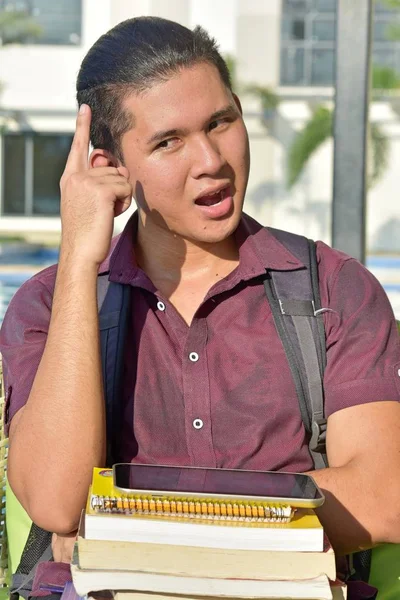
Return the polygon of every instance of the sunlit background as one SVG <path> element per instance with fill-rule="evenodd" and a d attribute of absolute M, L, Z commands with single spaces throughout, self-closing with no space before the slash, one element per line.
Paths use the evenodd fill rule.
<path fill-rule="evenodd" d="M 169 18 L 190 27 L 201 24 L 217 39 L 230 67 L 236 89 L 241 97 L 252 148 L 252 166 L 245 210 L 264 224 L 285 229 L 330 242 L 333 162 L 332 127 L 335 81 L 336 0 L 0 0 L 0 320 L 10 298 L 20 284 L 36 270 L 56 260 L 60 231 L 58 184 L 72 139 L 76 110 L 74 91 L 76 77 L 82 57 L 100 35 L 122 20 L 139 15 L 154 15 Z M 367 204 L 367 265 L 378 277 L 387 291 L 396 314 L 400 318 L 400 49 L 400 0 L 381 0 L 374 3 L 370 122 L 369 190 Z M 116 231 L 120 231 L 126 219 L 125 215 L 116 220 Z"/>

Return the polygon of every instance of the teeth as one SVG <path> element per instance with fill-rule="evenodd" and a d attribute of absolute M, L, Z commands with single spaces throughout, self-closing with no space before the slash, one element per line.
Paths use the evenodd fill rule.
<path fill-rule="evenodd" d="M 196 203 L 201 205 L 203 204 L 207 206 L 211 206 L 211 205 L 215 206 L 223 201 L 225 196 L 224 193 L 225 187 L 224 189 L 211 193 L 206 194 L 202 197 L 200 197 Z M 206 199 L 207 198 L 211 199 L 207 202 L 205 199 L 203 202 L 202 198 Z M 216 199 L 214 200 L 210 200 L 214 198 Z"/>

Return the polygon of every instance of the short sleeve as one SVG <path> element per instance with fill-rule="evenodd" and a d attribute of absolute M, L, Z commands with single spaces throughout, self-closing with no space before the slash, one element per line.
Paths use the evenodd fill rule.
<path fill-rule="evenodd" d="M 400 340 L 392 308 L 384 290 L 375 277 L 359 262 L 327 247 L 320 249 L 320 273 L 322 306 L 329 309 L 324 316 L 326 333 L 327 363 L 324 379 L 326 417 L 346 407 L 377 401 L 400 401 Z"/>
<path fill-rule="evenodd" d="M 0 332 L 0 351 L 2 355 L 6 398 L 6 402 L 4 418 L 7 433 L 11 419 L 15 414 L 27 401 L 43 352 L 46 342 L 50 319 L 56 267 L 51 267 L 36 275 L 21 286 L 12 299 L 6 312 Z"/>

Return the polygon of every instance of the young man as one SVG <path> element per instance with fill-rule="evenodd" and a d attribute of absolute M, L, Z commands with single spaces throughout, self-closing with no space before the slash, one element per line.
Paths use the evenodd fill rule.
<path fill-rule="evenodd" d="M 120 24 L 95 43 L 82 64 L 77 83 L 79 110 L 74 140 L 61 183 L 62 238 L 59 264 L 35 276 L 15 295 L 1 329 L 0 346 L 4 361 L 10 443 L 8 475 L 13 490 L 35 523 L 58 534 L 55 556 L 63 558 L 64 538 L 75 531 L 91 477 L 92 466 L 104 465 L 106 444 L 104 398 L 100 360 L 96 288 L 97 274 L 108 270 L 110 280 L 132 286 L 132 306 L 123 377 L 123 421 L 119 434 L 118 460 L 150 463 L 307 472 L 313 468 L 292 377 L 265 295 L 263 281 L 268 269 L 297 270 L 303 264 L 267 230 L 242 213 L 249 170 L 248 138 L 238 98 L 232 93 L 228 71 L 213 42 L 200 27 L 192 32 L 176 23 L 154 18 L 136 18 Z M 385 542 L 400 542 L 400 349 L 392 310 L 380 285 L 360 263 L 318 242 L 319 279 L 324 317 L 328 361 L 324 379 L 329 467 L 312 474 L 327 496 L 319 515 L 338 554 Z M 128 208 L 133 194 L 138 209 L 117 241 L 111 242 L 114 217 Z M 95 147 L 88 160 L 89 139 Z"/>

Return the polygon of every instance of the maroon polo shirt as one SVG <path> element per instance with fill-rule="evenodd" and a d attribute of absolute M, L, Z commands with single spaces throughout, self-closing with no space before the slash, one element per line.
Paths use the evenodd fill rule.
<path fill-rule="evenodd" d="M 110 270 L 110 280 L 132 285 L 132 322 L 127 338 L 123 392 L 123 423 L 119 438 L 119 461 L 235 468 L 304 471 L 313 468 L 294 385 L 284 351 L 277 334 L 262 282 L 266 269 L 294 270 L 302 263 L 254 220 L 244 214 L 236 233 L 240 256 L 239 266 L 210 289 L 189 326 L 134 261 L 134 238 L 136 234 L 137 216 L 132 218 L 121 235 L 114 241 L 111 255 L 101 267 L 101 271 Z M 355 260 L 319 242 L 317 248 L 322 306 L 332 309 L 324 314 L 327 343 L 327 366 L 324 380 L 327 416 L 349 406 L 384 400 L 400 401 L 400 346 L 392 310 L 383 289 L 371 273 Z M 36 275 L 22 286 L 11 301 L 0 335 L 0 350 L 3 354 L 7 399 L 6 424 L 27 400 L 44 347 L 49 324 L 56 269 L 55 265 Z"/>

